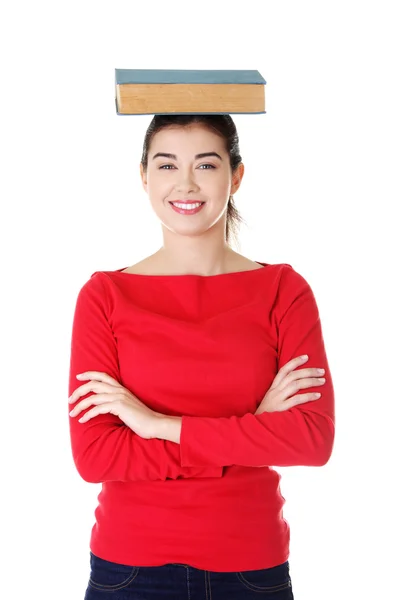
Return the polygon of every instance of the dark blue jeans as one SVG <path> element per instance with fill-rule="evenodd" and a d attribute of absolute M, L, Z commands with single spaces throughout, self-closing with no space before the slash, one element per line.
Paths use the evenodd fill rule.
<path fill-rule="evenodd" d="M 255 600 L 264 597 L 270 600 L 294 600 L 288 562 L 271 568 L 237 572 L 219 572 L 203 570 L 184 564 L 170 563 L 160 566 L 128 566 L 104 560 L 90 552 L 90 577 L 84 600 L 104 600 L 108 598 L 115 600 Z"/>

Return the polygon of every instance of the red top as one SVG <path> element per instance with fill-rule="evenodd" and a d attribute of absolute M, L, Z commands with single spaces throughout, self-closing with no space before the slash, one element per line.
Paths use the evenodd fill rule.
<path fill-rule="evenodd" d="M 89 545 L 92 552 L 103 559 L 134 566 L 158 566 L 172 562 L 188 564 L 199 569 L 229 572 L 273 567 L 289 559 L 290 528 L 282 513 L 285 500 L 280 491 L 280 475 L 272 466 L 323 466 L 331 456 L 334 438 L 334 393 L 316 301 L 308 282 L 288 264 L 261 264 L 264 268 L 209 276 L 194 275 L 145 275 L 125 273 L 120 270 L 94 272 L 78 293 L 73 321 L 69 381 L 69 395 L 84 382 L 75 379 L 77 373 L 95 370 L 111 375 L 155 412 L 183 417 L 180 444 L 165 440 L 140 438 L 116 416 L 108 413 L 79 424 L 78 419 L 92 406 L 69 420 L 73 459 L 80 476 L 87 482 L 102 483 Z M 322 392 L 321 398 L 282 412 L 254 414 L 280 368 L 293 358 L 307 353 L 310 357 L 303 367 L 325 367 L 326 384 L 304 389 L 298 393 Z"/>

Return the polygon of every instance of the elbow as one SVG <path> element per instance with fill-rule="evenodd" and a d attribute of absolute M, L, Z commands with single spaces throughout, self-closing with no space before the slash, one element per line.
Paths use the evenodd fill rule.
<path fill-rule="evenodd" d="M 318 467 L 324 466 L 327 464 L 331 456 L 333 448 L 333 445 L 329 446 L 325 445 L 323 448 L 319 448 L 317 453 L 316 454 L 312 463 L 309 463 L 309 466 L 320 466 Z"/>
<path fill-rule="evenodd" d="M 305 413 L 303 423 L 305 426 L 301 440 L 301 460 L 298 464 L 304 466 L 323 466 L 327 464 L 331 456 L 333 449 L 335 430 L 334 419 L 327 415 L 312 413 Z"/>
<path fill-rule="evenodd" d="M 92 483 L 102 483 L 103 479 L 96 469 L 93 468 L 93 465 L 90 461 L 86 460 L 84 454 L 74 455 L 73 457 L 75 466 L 77 471 L 80 476 L 85 482 Z"/>
<path fill-rule="evenodd" d="M 89 440 L 89 435 L 72 441 L 72 453 L 75 466 L 81 478 L 88 483 L 102 483 L 106 481 L 117 480 L 117 474 L 123 474 L 123 467 L 118 466 L 117 445 L 120 447 L 124 440 L 120 441 L 126 429 L 119 426 L 110 428 L 109 424 L 104 425 L 100 423 L 98 427 L 93 425 L 92 428 L 87 430 L 91 436 Z"/>
<path fill-rule="evenodd" d="M 78 472 L 80 476 L 85 482 L 92 483 L 100 483 L 103 481 L 90 469 L 88 469 L 83 465 L 77 461 L 75 461 L 75 465 Z"/>
<path fill-rule="evenodd" d="M 79 472 L 79 473 L 81 477 L 85 482 L 92 483 L 102 483 L 102 480 L 96 477 L 92 477 L 94 476 L 91 474 L 82 474 L 82 472 Z"/>
<path fill-rule="evenodd" d="M 331 457 L 333 450 L 335 434 L 335 426 L 333 421 L 331 418 L 327 417 L 324 421 L 325 426 L 320 429 L 318 439 L 314 446 L 314 450 L 311 462 L 308 463 L 308 466 L 324 466 L 327 464 Z"/>

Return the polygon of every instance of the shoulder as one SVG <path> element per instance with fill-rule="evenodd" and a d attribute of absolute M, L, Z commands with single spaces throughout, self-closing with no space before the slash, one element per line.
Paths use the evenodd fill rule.
<path fill-rule="evenodd" d="M 290 264 L 284 263 L 276 265 L 277 288 L 276 289 L 276 307 L 277 315 L 281 318 L 288 314 L 301 310 L 303 315 L 307 314 L 318 315 L 319 312 L 314 292 L 307 278 Z"/>
<path fill-rule="evenodd" d="M 110 304 L 110 279 L 107 271 L 95 271 L 81 284 L 78 290 L 77 302 L 81 304 L 85 304 L 89 306 L 100 305 L 104 306 L 105 308 L 109 308 Z"/>
<path fill-rule="evenodd" d="M 290 264 L 286 263 L 282 263 L 275 265 L 277 268 L 277 273 L 279 276 L 281 283 L 286 289 L 295 288 L 299 286 L 309 286 L 308 282 L 304 276 Z"/>

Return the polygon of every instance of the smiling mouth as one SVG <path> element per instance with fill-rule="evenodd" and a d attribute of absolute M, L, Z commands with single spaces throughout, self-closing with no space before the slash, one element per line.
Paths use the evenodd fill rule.
<path fill-rule="evenodd" d="M 190 201 L 169 201 L 169 203 L 174 204 L 199 204 L 199 203 L 203 204 L 206 202 L 202 201 L 192 200 Z"/>
<path fill-rule="evenodd" d="M 195 214 L 200 211 L 205 203 L 206 202 L 178 202 L 180 203 L 169 202 L 171 206 L 174 211 L 179 213 L 180 214 L 185 214 L 190 215 Z M 184 208 L 185 205 L 191 206 L 193 208 Z"/>

